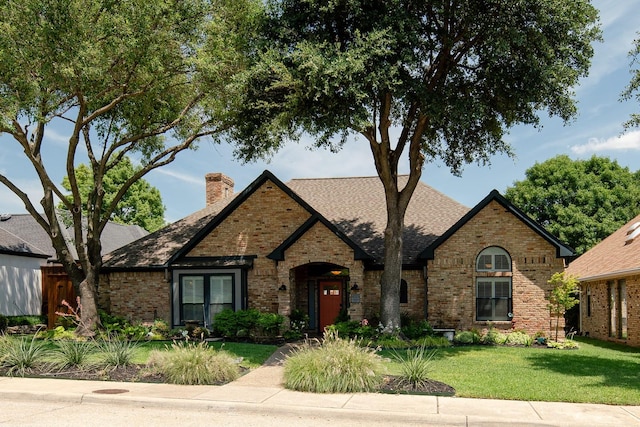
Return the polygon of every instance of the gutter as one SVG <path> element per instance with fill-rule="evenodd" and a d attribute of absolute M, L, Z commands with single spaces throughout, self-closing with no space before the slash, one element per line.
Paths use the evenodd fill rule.
<path fill-rule="evenodd" d="M 635 267 L 630 269 L 601 274 L 585 277 L 580 277 L 577 279 L 581 282 L 593 281 L 597 280 L 608 279 L 635 274 L 640 274 L 640 267 Z"/>

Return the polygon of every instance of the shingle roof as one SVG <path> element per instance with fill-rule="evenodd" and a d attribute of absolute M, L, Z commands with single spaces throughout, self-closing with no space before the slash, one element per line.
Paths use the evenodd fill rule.
<path fill-rule="evenodd" d="M 2 221 L 0 221 L 0 230 L 4 230 L 4 234 L 0 236 L 0 247 L 11 246 L 16 238 L 25 243 L 24 249 L 33 254 L 47 255 L 52 258 L 56 253 L 47 234 L 30 214 L 13 214 L 4 216 Z"/>
<path fill-rule="evenodd" d="M 15 214 L 3 216 L 0 222 L 0 249 L 6 253 L 17 252 L 52 258 L 56 257 L 55 251 L 48 235 L 30 214 Z M 138 226 L 126 225 L 108 222 L 101 236 L 103 255 L 148 234 L 145 230 Z M 72 236 L 68 229 L 64 231 L 68 236 Z M 76 248 L 70 247 L 75 252 Z"/>
<path fill-rule="evenodd" d="M 506 211 L 512 214 L 556 248 L 556 256 L 566 258 L 574 255 L 573 249 L 563 243 L 549 232 L 542 226 L 510 202 L 496 190 L 494 189 L 481 201 L 461 218 L 443 234 L 436 239 L 419 254 L 417 258 L 424 259 L 434 259 L 434 253 L 438 246 L 443 243 L 479 212 L 487 206 L 490 202 L 495 201 L 504 207 Z"/>
<path fill-rule="evenodd" d="M 318 214 L 335 226 L 346 238 L 362 248 L 362 256 L 370 255 L 381 261 L 384 248 L 384 230 L 386 223 L 386 206 L 383 187 L 378 177 L 329 178 L 315 179 L 294 179 L 285 185 L 267 170 L 241 193 L 212 205 L 107 255 L 104 259 L 104 268 L 119 269 L 142 269 L 166 267 L 183 252 L 194 245 L 232 210 L 240 204 L 267 178 L 280 186 L 309 211 L 313 217 Z M 467 212 L 468 208 L 421 182 L 417 186 L 406 213 L 404 239 L 404 263 L 413 263 L 418 253 L 439 236 Z M 400 176 L 399 180 L 401 185 L 405 184 L 409 176 Z"/>
<path fill-rule="evenodd" d="M 632 273 L 640 272 L 640 235 L 628 244 L 626 240 L 630 237 L 627 233 L 632 225 L 640 221 L 640 214 L 626 224 L 576 259 L 570 264 L 566 271 L 570 274 L 577 276 L 582 281 L 609 278 L 626 275 Z"/>
<path fill-rule="evenodd" d="M 384 189 L 378 176 L 370 177 L 295 179 L 286 184 L 315 209 L 357 243 L 369 254 L 382 262 L 384 246 L 384 231 L 387 219 Z M 418 254 L 428 245 L 441 235 L 470 209 L 421 182 L 419 182 L 409 204 L 405 217 L 405 230 L 403 234 L 404 264 L 414 263 Z M 398 176 L 400 189 L 406 184 L 409 175 Z"/>
<path fill-rule="evenodd" d="M 238 193 L 228 198 L 212 204 L 155 232 L 111 252 L 103 258 L 103 267 L 108 268 L 125 268 L 129 269 L 161 267 L 166 266 L 173 257 L 197 234 L 208 224 L 215 219 L 216 215 L 234 199 Z"/>
<path fill-rule="evenodd" d="M 43 258 L 48 258 L 49 254 L 44 253 L 42 250 L 30 244 L 21 238 L 4 229 L 0 228 L 0 253 Z"/>

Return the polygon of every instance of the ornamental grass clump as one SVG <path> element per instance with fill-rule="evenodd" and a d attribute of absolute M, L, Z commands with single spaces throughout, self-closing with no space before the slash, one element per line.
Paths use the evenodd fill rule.
<path fill-rule="evenodd" d="M 0 339 L 0 367 L 5 369 L 8 376 L 18 375 L 23 376 L 32 369 L 43 365 L 43 357 L 46 352 L 46 346 L 44 342 L 36 340 L 34 335 L 31 339 L 25 337 L 18 339 L 13 339 L 3 335 Z"/>
<path fill-rule="evenodd" d="M 401 383 L 408 384 L 414 389 L 420 389 L 429 383 L 429 376 L 433 366 L 432 361 L 437 352 L 436 348 L 428 352 L 426 347 L 422 346 L 414 349 L 408 349 L 404 356 L 398 352 L 394 352 L 393 356 L 400 366 L 400 373 Z"/>
<path fill-rule="evenodd" d="M 319 393 L 333 393 L 366 392 L 376 391 L 382 383 L 382 374 L 384 370 L 382 359 L 376 354 L 375 350 L 362 345 L 355 339 L 343 340 L 335 333 L 327 332 L 322 341 L 314 345 L 308 342 L 293 351 L 284 364 L 284 384 L 286 388 L 299 391 Z"/>
<path fill-rule="evenodd" d="M 152 370 L 163 374 L 169 383 L 188 385 L 211 385 L 228 383 L 238 378 L 240 374 L 240 369 L 237 359 L 226 351 L 213 349 L 204 342 L 196 343 L 174 343 L 166 350 L 153 350 L 149 357 L 148 365 Z"/>
<path fill-rule="evenodd" d="M 62 370 L 72 368 L 77 369 L 90 368 L 94 364 L 90 362 L 91 358 L 96 352 L 96 346 L 94 342 L 90 341 L 64 340 L 56 342 L 56 347 L 50 354 L 49 358 L 54 369 Z"/>
<path fill-rule="evenodd" d="M 116 338 L 108 338 L 103 340 L 97 341 L 98 352 L 100 356 L 100 360 L 105 367 L 112 368 L 124 367 L 131 365 L 136 354 L 136 351 L 139 346 L 137 342 L 125 340 L 121 340 Z"/>

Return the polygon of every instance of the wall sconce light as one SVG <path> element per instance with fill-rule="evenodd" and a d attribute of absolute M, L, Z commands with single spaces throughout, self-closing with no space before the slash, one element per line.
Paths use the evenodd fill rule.
<path fill-rule="evenodd" d="M 285 291 L 287 290 L 286 285 L 282 284 L 279 288 L 278 290 L 281 291 Z"/>
<path fill-rule="evenodd" d="M 359 287 L 357 283 L 357 282 L 354 282 L 353 287 L 352 285 L 350 289 L 353 291 L 357 291 L 361 289 Z"/>

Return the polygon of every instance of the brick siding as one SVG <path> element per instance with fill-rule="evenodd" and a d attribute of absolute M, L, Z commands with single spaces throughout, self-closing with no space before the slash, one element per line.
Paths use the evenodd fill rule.
<path fill-rule="evenodd" d="M 610 321 L 611 305 L 609 299 L 609 280 L 600 280 L 581 283 L 581 331 L 594 338 L 635 346 L 640 346 L 640 276 L 636 275 L 620 278 L 625 280 L 626 286 L 627 314 L 627 338 L 618 337 L 616 333 L 611 334 Z M 590 294 L 590 314 L 588 298 Z M 612 281 L 616 283 L 617 279 Z"/>
<path fill-rule="evenodd" d="M 476 320 L 475 300 L 476 296 L 475 283 L 478 275 L 475 271 L 476 258 L 483 249 L 493 246 L 501 247 L 508 252 L 512 259 L 512 272 L 503 274 L 512 276 L 513 317 L 512 321 L 497 321 L 490 324 L 499 329 L 522 329 L 531 334 L 542 331 L 550 335 L 552 327 L 551 319 L 547 305 L 547 300 L 551 287 L 547 282 L 554 272 L 563 271 L 564 265 L 563 259 L 556 258 L 555 247 L 528 227 L 494 200 L 465 224 L 452 236 L 435 250 L 435 259 L 428 262 L 428 302 L 429 306 L 428 319 L 434 327 L 451 328 L 466 330 L 473 328 L 483 330 L 489 328 L 490 322 Z M 565 326 L 561 319 L 561 329 Z"/>

